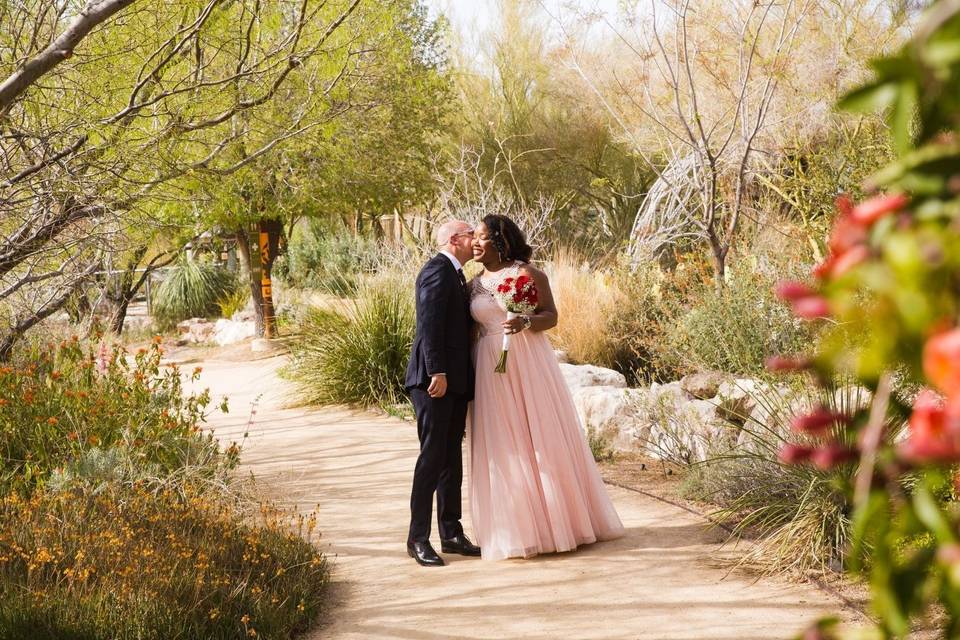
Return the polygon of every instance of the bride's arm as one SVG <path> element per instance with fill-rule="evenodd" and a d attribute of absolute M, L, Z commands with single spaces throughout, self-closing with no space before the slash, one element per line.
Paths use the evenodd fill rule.
<path fill-rule="evenodd" d="M 532 278 L 537 290 L 539 303 L 535 313 L 529 316 L 531 320 L 530 330 L 537 331 L 546 331 L 556 326 L 558 322 L 558 314 L 552 294 L 548 277 L 540 270 L 528 264 L 520 268 L 521 273 Z M 515 333 L 523 329 L 523 318 L 517 318 L 504 323 L 505 330 Z"/>

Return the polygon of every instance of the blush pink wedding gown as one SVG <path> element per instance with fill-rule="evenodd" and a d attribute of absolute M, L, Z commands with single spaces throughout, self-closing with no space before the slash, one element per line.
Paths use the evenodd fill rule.
<path fill-rule="evenodd" d="M 502 327 L 507 315 L 488 290 L 495 287 L 476 278 L 471 283 L 471 314 L 480 326 L 480 336 L 473 348 L 476 371 L 475 398 L 469 411 L 468 426 L 471 459 L 470 496 L 473 525 L 483 559 L 493 560 L 572 550 L 580 545 L 621 537 L 625 531 L 605 488 L 580 425 L 573 401 L 546 333 L 526 330 L 512 336 L 506 374 L 494 372 L 502 347 Z M 497 273 L 497 278 L 517 274 L 517 265 Z"/>

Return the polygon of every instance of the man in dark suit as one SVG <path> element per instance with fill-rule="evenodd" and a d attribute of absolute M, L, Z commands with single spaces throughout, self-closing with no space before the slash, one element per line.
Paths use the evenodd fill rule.
<path fill-rule="evenodd" d="M 473 228 L 464 221 L 452 221 L 441 226 L 435 235 L 440 252 L 426 263 L 416 280 L 416 333 L 406 374 L 405 384 L 415 409 L 420 443 L 420 453 L 415 467 L 411 497 L 411 519 L 407 542 L 408 554 L 423 566 L 444 566 L 444 562 L 430 544 L 434 492 L 437 497 L 438 524 L 442 552 L 479 557 L 480 549 L 465 536 L 461 523 L 462 447 L 468 403 L 473 397 L 474 374 L 469 353 L 470 328 L 469 295 L 461 266 L 472 258 Z"/>

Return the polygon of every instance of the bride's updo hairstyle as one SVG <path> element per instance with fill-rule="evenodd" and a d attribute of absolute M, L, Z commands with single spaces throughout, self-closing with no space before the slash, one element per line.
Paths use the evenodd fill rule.
<path fill-rule="evenodd" d="M 509 261 L 514 260 L 529 263 L 533 253 L 532 247 L 527 244 L 525 236 L 516 223 L 505 215 L 491 214 L 484 217 L 482 221 L 488 231 L 491 241 L 499 253 L 502 260 Z"/>

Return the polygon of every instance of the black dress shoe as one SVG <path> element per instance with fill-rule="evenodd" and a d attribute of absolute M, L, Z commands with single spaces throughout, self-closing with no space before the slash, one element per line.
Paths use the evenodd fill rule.
<path fill-rule="evenodd" d="M 408 555 L 413 558 L 422 566 L 444 566 L 445 562 L 435 551 L 429 541 L 419 541 L 415 542 L 408 542 L 407 547 Z"/>
<path fill-rule="evenodd" d="M 466 556 L 478 557 L 481 556 L 481 548 L 473 543 L 463 534 L 449 539 L 441 539 L 441 549 L 443 553 L 459 554 Z"/>

